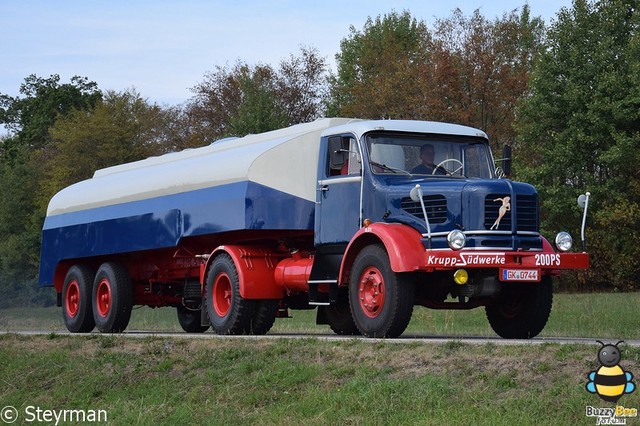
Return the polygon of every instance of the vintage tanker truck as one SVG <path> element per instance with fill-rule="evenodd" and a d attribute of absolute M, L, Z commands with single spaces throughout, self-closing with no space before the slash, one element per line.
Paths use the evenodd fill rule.
<path fill-rule="evenodd" d="M 552 278 L 565 269 L 588 269 L 589 255 L 583 252 L 571 252 L 572 240 L 568 233 L 559 233 L 553 246 L 539 232 L 538 194 L 533 186 L 504 178 L 496 168 L 485 132 L 455 124 L 415 121 L 370 121 L 329 117 L 271 132 L 217 141 L 211 145 L 99 170 L 91 178 L 63 189 L 51 199 L 42 233 L 40 285 L 55 287 L 67 329 L 73 332 L 121 332 L 127 327 L 133 305 L 176 307 L 180 326 L 187 332 L 203 332 L 211 326 L 218 334 L 265 334 L 278 317 L 288 317 L 288 309 L 317 309 L 317 323 L 328 324 L 335 333 L 393 338 L 402 334 L 410 320 L 415 304 L 437 309 L 469 309 L 483 306 L 492 329 L 503 338 L 531 338 L 542 332 L 552 306 Z"/>

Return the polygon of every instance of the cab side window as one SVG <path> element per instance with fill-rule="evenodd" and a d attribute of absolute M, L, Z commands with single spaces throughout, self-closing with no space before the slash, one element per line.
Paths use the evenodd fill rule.
<path fill-rule="evenodd" d="M 333 136 L 329 138 L 328 162 L 327 176 L 354 175 L 360 175 L 361 169 L 361 163 L 356 140 L 351 136 Z"/>

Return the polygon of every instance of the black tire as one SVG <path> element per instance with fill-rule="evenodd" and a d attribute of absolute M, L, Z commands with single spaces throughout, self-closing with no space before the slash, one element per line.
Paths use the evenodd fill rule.
<path fill-rule="evenodd" d="M 414 281 L 410 275 L 392 272 L 388 255 L 383 246 L 379 245 L 366 246 L 357 256 L 351 270 L 349 289 L 349 303 L 354 322 L 362 334 L 367 337 L 388 338 L 398 337 L 404 332 L 411 318 L 414 304 Z"/>
<path fill-rule="evenodd" d="M 118 333 L 124 331 L 128 325 L 131 315 L 133 303 L 133 290 L 130 276 L 127 270 L 123 265 L 113 262 L 108 262 L 101 265 L 96 274 L 93 287 L 92 298 L 92 303 L 93 315 L 96 326 L 101 333 Z"/>
<path fill-rule="evenodd" d="M 82 333 L 91 332 L 95 326 L 92 307 L 92 295 L 94 276 L 94 271 L 90 268 L 84 265 L 74 265 L 69 270 L 65 278 L 62 293 L 62 312 L 66 328 L 73 333 Z"/>
<path fill-rule="evenodd" d="M 335 303 L 328 306 L 319 306 L 318 308 L 324 311 L 324 317 L 330 328 L 336 335 L 361 335 L 360 331 L 354 321 L 351 312 L 349 304 L 348 294 L 344 294 L 344 297 L 338 297 L 338 299 Z"/>
<path fill-rule="evenodd" d="M 209 329 L 209 325 L 201 325 L 201 310 L 191 310 L 181 305 L 176 307 L 177 312 L 178 320 L 183 330 L 188 333 L 203 333 Z"/>
<path fill-rule="evenodd" d="M 485 309 L 487 318 L 493 330 L 500 336 L 507 339 L 529 339 L 538 335 L 544 328 L 550 315 L 553 299 L 552 284 L 551 277 L 546 277 L 539 283 L 513 283 L 506 285 L 502 288 L 500 296 L 496 303 L 486 306 Z"/>
<path fill-rule="evenodd" d="M 275 321 L 279 303 L 279 300 L 259 300 L 256 301 L 253 315 L 250 326 L 248 330 L 248 334 L 255 335 L 265 335 L 271 328 Z"/>
<path fill-rule="evenodd" d="M 228 254 L 220 254 L 213 261 L 206 278 L 206 306 L 211 325 L 216 333 L 222 335 L 231 335 L 246 334 L 251 327 L 255 304 L 253 300 L 242 299 L 240 293 L 238 273 L 235 264 Z"/>

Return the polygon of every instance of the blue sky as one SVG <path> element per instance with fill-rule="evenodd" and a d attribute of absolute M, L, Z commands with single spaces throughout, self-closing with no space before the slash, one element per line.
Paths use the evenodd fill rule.
<path fill-rule="evenodd" d="M 162 104 L 180 104 L 192 96 L 190 89 L 203 79 L 204 74 L 218 66 L 232 65 L 237 61 L 277 65 L 281 60 L 299 52 L 300 46 L 314 47 L 333 64 L 341 39 L 347 36 L 351 25 L 360 30 L 368 16 L 375 17 L 389 12 L 407 10 L 430 25 L 438 18 L 447 18 L 457 6 L 468 16 L 477 8 L 485 17 L 492 19 L 528 3 L 534 16 L 541 16 L 549 23 L 562 7 L 571 7 L 571 0 L 456 0 L 452 1 L 412 0 L 383 1 L 379 0 L 325 0 L 321 2 L 309 2 L 286 0 L 256 1 L 188 0 L 178 1 L 152 0 L 108 1 L 86 0 L 0 0 L 0 93 L 16 96 L 25 77 L 33 73 L 45 78 L 52 74 L 59 74 L 65 83 L 74 75 L 85 76 L 98 83 L 99 89 L 120 91 L 132 87 L 150 101 Z"/>

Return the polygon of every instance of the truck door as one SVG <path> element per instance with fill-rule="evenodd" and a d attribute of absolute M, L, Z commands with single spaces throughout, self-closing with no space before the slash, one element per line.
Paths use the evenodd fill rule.
<path fill-rule="evenodd" d="M 355 138 L 351 135 L 338 135 L 330 137 L 323 141 L 323 147 L 324 153 L 321 152 L 321 163 L 318 176 L 316 215 L 315 220 L 315 245 L 340 245 L 348 243 L 360 226 L 362 205 L 361 200 L 362 167 L 361 160 L 361 152 Z"/>

